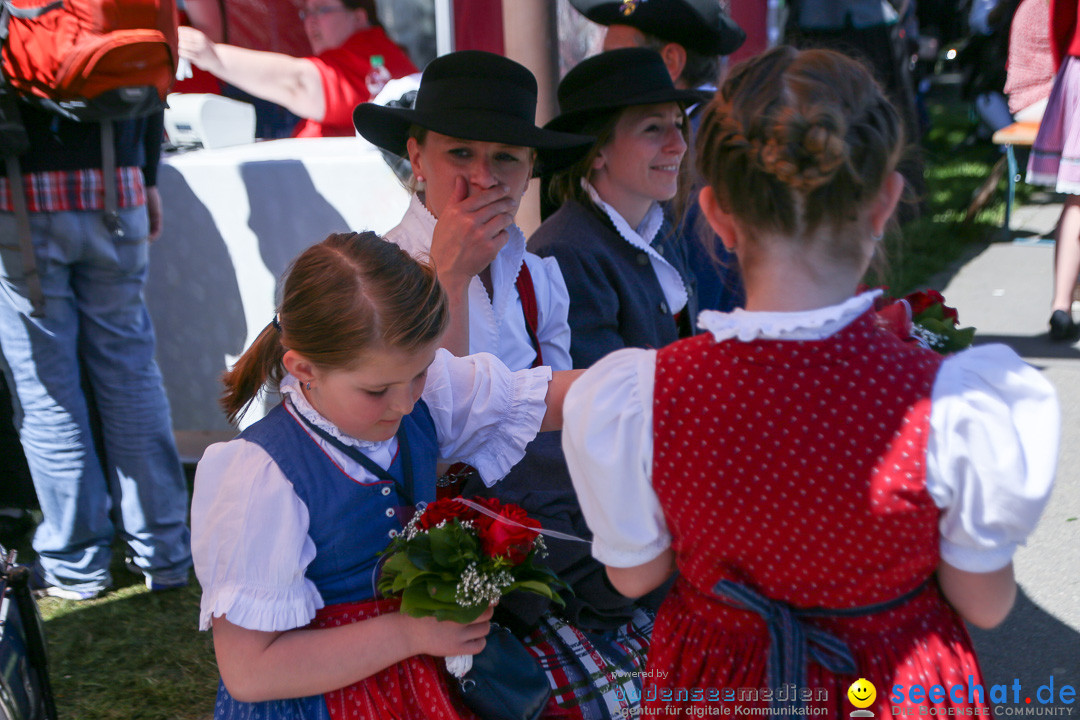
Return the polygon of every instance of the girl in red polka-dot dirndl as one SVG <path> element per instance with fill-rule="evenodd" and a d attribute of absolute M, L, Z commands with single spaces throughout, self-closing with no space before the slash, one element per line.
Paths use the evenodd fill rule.
<path fill-rule="evenodd" d="M 1011 556 L 1039 519 L 1053 483 L 1059 433 L 1058 401 L 1046 380 L 1004 345 L 984 345 L 946 356 L 894 335 L 875 320 L 875 292 L 856 292 L 904 189 L 896 169 L 904 138 L 897 114 L 863 66 L 837 52 L 780 47 L 736 66 L 708 108 L 698 133 L 698 168 L 708 183 L 700 196 L 703 214 L 738 259 L 747 293 L 745 310 L 701 313 L 701 334 L 658 350 L 626 349 L 600 360 L 575 383 L 566 400 L 563 442 L 582 508 L 594 536 L 593 549 L 615 587 L 632 598 L 679 574 L 655 622 L 643 700 L 645 713 L 680 716 L 746 713 L 831 717 L 988 714 L 990 700 L 963 620 L 988 628 L 1002 621 L 1016 598 Z"/>

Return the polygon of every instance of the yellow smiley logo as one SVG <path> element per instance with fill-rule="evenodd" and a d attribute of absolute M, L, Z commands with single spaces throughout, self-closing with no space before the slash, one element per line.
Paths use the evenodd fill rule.
<path fill-rule="evenodd" d="M 860 678 L 849 687 L 847 694 L 849 700 L 856 708 L 866 708 L 873 704 L 876 699 L 876 689 L 873 684 L 864 678 Z"/>

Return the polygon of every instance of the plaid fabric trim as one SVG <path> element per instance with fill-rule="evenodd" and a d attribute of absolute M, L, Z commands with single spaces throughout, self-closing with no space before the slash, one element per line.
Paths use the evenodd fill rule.
<path fill-rule="evenodd" d="M 102 169 L 83 169 L 71 171 L 53 171 L 24 174 L 23 179 L 28 209 L 30 213 L 104 210 L 105 203 Z M 122 167 L 117 169 L 117 199 L 119 208 L 135 207 L 145 204 L 146 196 L 141 167 Z M 0 211 L 13 212 L 12 191 L 8 178 L 0 173 Z"/>
<path fill-rule="evenodd" d="M 523 643 L 545 671 L 554 691 L 545 717 L 573 718 L 583 720 L 606 720 L 626 717 L 640 707 L 642 692 L 642 674 L 645 670 L 654 618 L 651 612 L 638 608 L 630 622 L 612 633 L 590 633 L 571 626 L 551 614 L 542 618 L 540 626 Z"/>

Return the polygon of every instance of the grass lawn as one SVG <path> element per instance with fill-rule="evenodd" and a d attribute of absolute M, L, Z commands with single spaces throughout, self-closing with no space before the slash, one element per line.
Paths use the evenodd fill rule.
<path fill-rule="evenodd" d="M 973 251 L 994 240 L 1003 226 L 1007 180 L 1003 177 L 996 191 L 982 211 L 965 223 L 965 215 L 975 193 L 989 175 L 993 166 L 1002 156 L 1001 150 L 987 142 L 967 142 L 972 125 L 966 105 L 958 100 L 956 87 L 945 85 L 933 88 L 928 103 L 932 126 L 920 144 L 925 165 L 926 192 L 923 200 L 929 212 L 886 237 L 887 269 L 868 278 L 868 284 L 887 286 L 893 295 L 899 296 L 907 292 L 937 284 L 937 276 L 948 271 Z M 1021 182 L 1016 185 L 1014 208 L 1031 197 L 1032 188 Z"/>
<path fill-rule="evenodd" d="M 50 663 L 50 674 L 60 720 L 200 720 L 212 717 L 218 677 L 214 656 L 211 633 L 197 631 L 200 591 L 194 580 L 188 588 L 152 594 L 144 586 L 141 578 L 123 568 L 123 546 L 115 545 L 112 568 L 115 590 L 97 599 L 83 603 L 44 597 L 37 602 L 45 624 Z M 28 563 L 33 554 L 28 547 L 18 549 L 20 562 Z"/>
<path fill-rule="evenodd" d="M 67 720 L 185 720 L 211 717 L 217 677 L 210 634 L 197 632 L 199 591 L 195 583 L 187 589 L 152 595 L 117 562 L 113 574 L 120 587 L 99 600 L 82 603 L 45 599 L 40 602 L 51 654 L 51 673 L 61 719 Z M 960 223 L 973 194 L 1001 153 L 988 144 L 964 145 L 970 126 L 965 106 L 956 101 L 952 89 L 939 89 L 931 99 L 932 128 L 923 143 L 926 165 L 928 214 L 902 228 L 902 232 L 888 239 L 889 269 L 871 283 L 886 285 L 896 295 L 934 283 L 934 278 L 991 239 L 1002 225 L 1004 205 L 1004 180 L 988 208 L 967 224 Z M 1024 200 L 1027 190 L 1021 183 L 1018 189 L 1018 203 Z M 20 558 L 26 563 L 33 555 L 24 547 Z"/>

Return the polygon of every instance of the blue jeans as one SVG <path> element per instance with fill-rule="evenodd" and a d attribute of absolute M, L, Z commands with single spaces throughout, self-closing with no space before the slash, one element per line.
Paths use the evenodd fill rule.
<path fill-rule="evenodd" d="M 46 298 L 45 317 L 32 318 L 13 214 L 0 211 L 0 346 L 11 374 L 13 393 L 22 414 L 15 417 L 44 518 L 32 541 L 47 582 L 82 591 L 101 590 L 111 584 L 109 565 L 114 531 L 125 540 L 137 566 L 160 583 L 186 579 L 191 563 L 187 510 L 187 488 L 171 429 L 170 410 L 154 355 L 155 337 L 142 293 L 148 271 L 148 216 L 144 206 L 121 210 L 122 237 L 113 236 L 104 226 L 101 212 L 34 213 L 31 218 L 36 260 Z M 96 446 L 83 381 L 92 391 L 100 424 L 100 446 Z"/>

